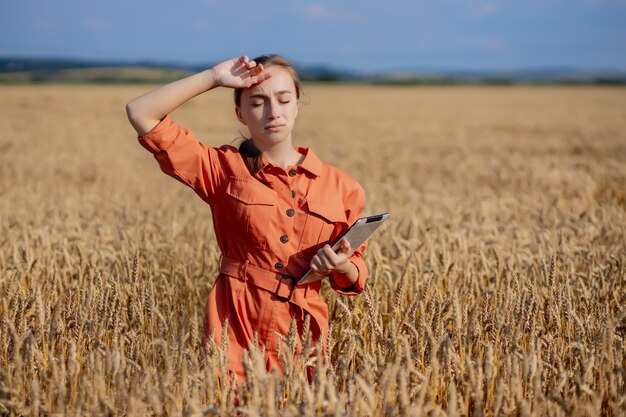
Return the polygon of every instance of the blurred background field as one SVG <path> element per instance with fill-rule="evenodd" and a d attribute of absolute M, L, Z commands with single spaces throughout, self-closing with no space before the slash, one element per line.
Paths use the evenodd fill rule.
<path fill-rule="evenodd" d="M 302 81 L 315 82 L 388 85 L 544 85 L 603 85 L 622 86 L 626 85 L 626 71 L 618 68 L 590 68 L 571 66 L 555 66 L 508 68 L 438 68 L 369 70 L 362 68 L 344 68 L 336 65 L 307 63 L 299 60 L 292 61 Z M 203 70 L 220 62 L 218 61 L 191 62 L 166 61 L 162 58 L 149 60 L 103 60 L 68 58 L 0 57 L 0 84 L 104 84 L 136 84 L 167 83 Z"/>
<path fill-rule="evenodd" d="M 285 415 L 623 415 L 626 411 L 626 280 L 625 276 L 626 138 L 626 89 L 606 86 L 415 86 L 411 87 L 305 83 L 302 108 L 294 132 L 294 145 L 311 146 L 321 159 L 345 170 L 358 179 L 368 193 L 364 215 L 390 211 L 390 220 L 371 241 L 365 257 L 372 274 L 361 297 L 342 297 L 323 286 L 331 315 L 330 364 L 317 368 L 314 386 L 307 386 L 301 362 L 286 352 L 287 380 L 283 385 L 251 358 L 249 384 L 240 388 L 241 410 L 251 415 L 272 415 L 281 408 Z M 124 111 L 125 102 L 153 87 L 149 85 L 49 85 L 0 85 L 0 309 L 0 413 L 156 414 L 172 415 L 233 414 L 232 391 L 216 376 L 225 363 L 218 349 L 203 352 L 199 344 L 205 299 L 217 274 L 218 251 L 213 234 L 210 209 L 190 189 L 163 174 L 154 159 L 139 144 Z M 248 134 L 235 118 L 232 90 L 218 88 L 189 101 L 173 113 L 173 119 L 194 131 L 206 145 L 236 144 L 239 133 Z"/>

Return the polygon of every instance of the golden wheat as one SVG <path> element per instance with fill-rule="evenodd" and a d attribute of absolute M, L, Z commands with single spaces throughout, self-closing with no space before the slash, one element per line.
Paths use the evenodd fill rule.
<path fill-rule="evenodd" d="M 319 343 L 312 347 L 308 316 L 300 335 L 294 320 L 280 347 L 285 379 L 266 371 L 258 338 L 244 357 L 247 384 L 228 384 L 228 345 L 216 346 L 214 334 L 203 344 L 202 328 L 205 300 L 217 274 L 219 252 L 214 239 L 209 208 L 189 190 L 161 173 L 155 161 L 140 147 L 123 111 L 125 102 L 146 90 L 146 86 L 3 86 L 0 125 L 0 387 L 0 415 L 66 414 L 191 415 L 352 415 L 616 416 L 626 414 L 626 221 L 626 90 L 618 88 L 528 87 L 396 87 L 305 85 L 306 103 L 293 134 L 296 145 L 312 146 L 321 158 L 353 174 L 367 190 L 366 215 L 389 210 L 391 219 L 371 240 L 366 256 L 371 275 L 360 297 L 339 297 L 325 282 L 322 291 L 331 315 L 326 362 L 322 360 Z M 175 120 L 190 128 L 209 146 L 232 142 L 242 131 L 233 114 L 231 92 L 220 88 L 188 102 L 173 114 Z M 305 369 L 314 366 L 313 384 L 308 384 Z M 298 342 L 304 348 L 301 356 L 294 355 Z"/>

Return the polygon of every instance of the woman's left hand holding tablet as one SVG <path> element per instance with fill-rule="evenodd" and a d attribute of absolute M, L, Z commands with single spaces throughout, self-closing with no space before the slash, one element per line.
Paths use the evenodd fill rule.
<path fill-rule="evenodd" d="M 326 244 L 318 250 L 316 254 L 312 258 L 310 266 L 314 273 L 321 275 L 327 275 L 334 271 L 345 274 L 349 274 L 355 269 L 355 265 L 349 261 L 349 257 L 354 251 L 351 247 L 347 238 L 343 238 L 338 252 L 334 252 L 329 244 Z"/>

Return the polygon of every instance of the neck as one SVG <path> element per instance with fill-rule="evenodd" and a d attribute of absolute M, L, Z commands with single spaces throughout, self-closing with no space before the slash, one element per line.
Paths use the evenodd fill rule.
<path fill-rule="evenodd" d="M 288 138 L 280 143 L 272 144 L 261 144 L 256 146 L 262 151 L 269 162 L 284 169 L 289 166 L 298 164 L 303 159 L 304 155 L 300 154 L 293 146 L 291 142 L 291 138 Z"/>

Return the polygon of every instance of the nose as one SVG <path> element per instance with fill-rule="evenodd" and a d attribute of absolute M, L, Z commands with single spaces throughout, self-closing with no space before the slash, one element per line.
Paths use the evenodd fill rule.
<path fill-rule="evenodd" d="M 270 119 L 274 119 L 278 117 L 279 113 L 279 106 L 277 102 L 269 99 L 267 108 L 268 118 Z"/>

